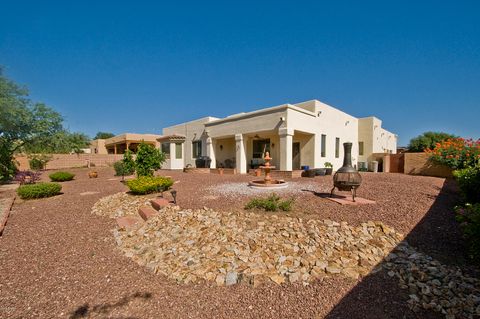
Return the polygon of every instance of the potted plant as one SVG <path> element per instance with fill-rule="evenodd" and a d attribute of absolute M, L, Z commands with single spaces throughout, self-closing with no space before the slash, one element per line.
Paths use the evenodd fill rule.
<path fill-rule="evenodd" d="M 332 163 L 328 162 L 325 162 L 324 167 L 325 165 L 325 175 L 332 175 L 333 170 L 333 166 Z"/>

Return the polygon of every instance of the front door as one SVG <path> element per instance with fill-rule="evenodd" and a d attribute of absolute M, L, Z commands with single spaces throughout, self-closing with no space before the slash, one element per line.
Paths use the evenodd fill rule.
<path fill-rule="evenodd" d="M 298 142 L 294 142 L 292 145 L 292 168 L 293 170 L 297 170 L 300 169 L 300 143 Z"/>

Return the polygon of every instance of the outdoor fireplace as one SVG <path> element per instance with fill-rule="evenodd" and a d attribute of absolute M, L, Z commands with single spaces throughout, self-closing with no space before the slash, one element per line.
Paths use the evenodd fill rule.
<path fill-rule="evenodd" d="M 355 203 L 356 190 L 360 185 L 362 180 L 361 176 L 357 170 L 352 166 L 351 152 L 352 148 L 352 142 L 347 142 L 343 143 L 344 147 L 344 157 L 343 166 L 339 169 L 335 173 L 333 178 L 334 186 L 331 191 L 330 196 L 331 198 L 333 195 L 336 187 L 339 191 L 351 191 L 353 200 Z"/>

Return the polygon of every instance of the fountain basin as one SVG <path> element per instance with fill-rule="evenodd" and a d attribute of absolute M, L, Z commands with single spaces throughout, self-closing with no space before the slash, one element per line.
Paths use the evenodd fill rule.
<path fill-rule="evenodd" d="M 285 188 L 288 186 L 288 182 L 286 182 L 282 180 L 272 180 L 267 182 L 264 180 L 256 180 L 249 182 L 248 186 L 249 185 L 251 188 L 262 189 L 278 189 Z"/>

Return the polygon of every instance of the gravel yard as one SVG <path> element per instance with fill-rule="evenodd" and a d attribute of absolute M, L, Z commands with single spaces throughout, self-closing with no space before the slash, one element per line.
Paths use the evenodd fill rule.
<path fill-rule="evenodd" d="M 86 169 L 69 169 L 77 175 L 75 181 L 62 183 L 63 194 L 52 198 L 29 201 L 16 201 L 3 235 L 0 239 L 0 318 L 51 318 L 55 317 L 144 318 L 276 318 L 280 317 L 307 318 L 444 318 L 441 314 L 421 309 L 416 313 L 408 308 L 409 292 L 399 287 L 399 279 L 388 274 L 387 269 L 368 275 L 361 280 L 338 276 L 313 281 L 306 287 L 300 282 L 280 286 L 269 282 L 257 287 L 243 283 L 227 287 L 211 285 L 207 283 L 180 284 L 139 265 L 125 256 L 117 247 L 112 231 L 115 227 L 115 219 L 91 214 L 92 207 L 100 198 L 127 190 L 110 168 L 99 168 L 99 179 L 88 179 Z M 292 180 L 290 188 L 279 194 L 283 197 L 294 197 L 296 201 L 292 212 L 282 214 L 305 219 L 344 221 L 356 227 L 367 221 L 378 220 L 406 235 L 406 240 L 420 251 L 436 258 L 446 264 L 458 264 L 466 269 L 462 257 L 463 249 L 458 230 L 450 210 L 455 201 L 455 190 L 452 184 L 440 178 L 408 176 L 399 174 L 365 174 L 357 196 L 376 201 L 376 205 L 342 206 L 321 197 L 331 189 L 331 176 Z M 243 207 L 250 197 L 266 192 L 244 191 L 241 186 L 255 177 L 205 174 L 189 174 L 165 171 L 162 175 L 168 175 L 178 182 L 173 186 L 178 192 L 178 204 L 183 208 L 201 209 L 205 206 L 216 211 L 244 212 Z"/>

